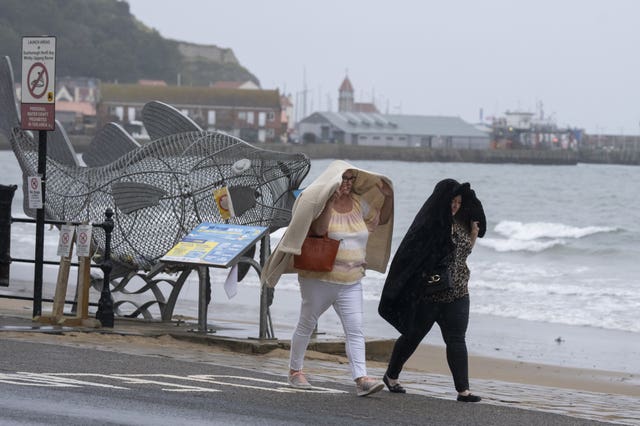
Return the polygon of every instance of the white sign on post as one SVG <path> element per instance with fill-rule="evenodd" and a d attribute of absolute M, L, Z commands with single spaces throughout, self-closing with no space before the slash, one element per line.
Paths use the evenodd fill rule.
<path fill-rule="evenodd" d="M 74 225 L 62 225 L 60 231 L 59 241 L 58 243 L 57 256 L 66 257 L 70 257 L 72 253 L 71 252 L 73 237 L 75 229 Z"/>
<path fill-rule="evenodd" d="M 27 178 L 28 188 L 28 205 L 30 209 L 39 209 L 43 208 L 42 191 L 41 180 L 40 176 L 31 176 Z"/>
<path fill-rule="evenodd" d="M 21 128 L 25 130 L 55 130 L 55 71 L 56 37 L 40 36 L 42 37 L 22 37 L 22 72 L 21 95 Z"/>
<path fill-rule="evenodd" d="M 78 257 L 86 257 L 90 256 L 91 233 L 92 229 L 92 225 L 88 224 L 89 225 L 84 224 L 77 227 L 77 234 L 76 249 Z"/>

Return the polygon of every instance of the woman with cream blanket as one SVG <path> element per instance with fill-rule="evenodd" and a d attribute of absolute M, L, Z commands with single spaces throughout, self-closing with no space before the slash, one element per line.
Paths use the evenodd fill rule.
<path fill-rule="evenodd" d="M 332 305 L 342 322 L 346 337 L 346 350 L 358 396 L 365 396 L 383 389 L 383 383 L 367 377 L 365 361 L 365 340 L 362 328 L 363 301 L 361 280 L 368 268 L 384 273 L 389 260 L 393 225 L 393 193 L 390 178 L 358 168 L 344 161 L 337 160 L 333 162 L 314 182 L 301 193 L 294 205 L 290 224 L 262 271 L 261 281 L 268 286 L 275 286 L 283 273 L 298 272 L 302 298 L 300 318 L 291 341 L 289 384 L 293 387 L 301 389 L 311 388 L 302 371 L 304 356 L 309 341 L 320 315 Z M 332 272 L 318 272 L 293 269 L 293 255 L 300 254 L 300 249 L 307 234 L 328 236 L 341 241 Z"/>

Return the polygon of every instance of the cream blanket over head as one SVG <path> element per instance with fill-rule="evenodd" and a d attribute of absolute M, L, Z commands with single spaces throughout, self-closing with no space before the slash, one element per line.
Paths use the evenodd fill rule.
<path fill-rule="evenodd" d="M 330 164 L 324 172 L 306 188 L 302 192 L 296 200 L 292 209 L 292 217 L 289 225 L 278 244 L 262 269 L 261 278 L 261 284 L 274 288 L 283 273 L 294 273 L 298 271 L 293 267 L 293 255 L 300 254 L 302 245 L 312 223 L 322 212 L 330 196 L 341 186 L 343 173 L 348 170 L 353 170 L 357 172 L 357 178 L 354 183 L 352 191 L 360 196 L 373 208 L 380 210 L 384 201 L 384 197 L 378 188 L 381 178 L 393 188 L 391 180 L 385 176 L 358 168 L 342 160 L 336 160 Z M 392 208 L 390 219 L 386 224 L 378 226 L 369 236 L 366 251 L 366 268 L 375 270 L 382 273 L 386 272 L 387 267 L 390 256 L 394 217 Z"/>

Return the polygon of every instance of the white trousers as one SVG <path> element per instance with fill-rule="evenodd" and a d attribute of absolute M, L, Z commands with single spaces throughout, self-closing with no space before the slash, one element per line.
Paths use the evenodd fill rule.
<path fill-rule="evenodd" d="M 302 299 L 300 315 L 297 327 L 291 339 L 290 366 L 291 370 L 301 370 L 303 366 L 304 356 L 311 336 L 316 326 L 318 318 L 332 305 L 341 320 L 346 339 L 345 347 L 353 380 L 367 375 L 365 357 L 365 338 L 362 327 L 363 311 L 363 295 L 361 282 L 351 285 L 335 284 L 313 279 L 301 279 L 300 286 Z"/>

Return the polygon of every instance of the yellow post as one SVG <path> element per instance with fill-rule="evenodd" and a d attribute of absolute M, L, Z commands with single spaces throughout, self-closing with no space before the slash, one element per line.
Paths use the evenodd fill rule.
<path fill-rule="evenodd" d="M 79 258 L 79 263 L 77 280 L 78 298 L 78 304 L 76 317 L 79 318 L 84 319 L 88 318 L 88 312 L 90 277 L 90 258 L 85 256 Z"/>
<path fill-rule="evenodd" d="M 61 256 L 60 265 L 57 278 L 56 287 L 51 318 L 53 322 L 56 322 L 63 318 L 63 312 L 66 296 L 71 260 L 71 255 L 75 241 L 75 232 L 74 232 L 71 243 L 69 254 L 68 256 Z"/>
<path fill-rule="evenodd" d="M 98 328 L 102 327 L 100 321 L 94 318 L 89 318 L 88 312 L 90 281 L 90 257 L 84 256 L 79 258 L 78 277 L 77 282 L 78 304 L 76 318 L 72 321 L 74 325 L 80 325 L 84 327 Z"/>

